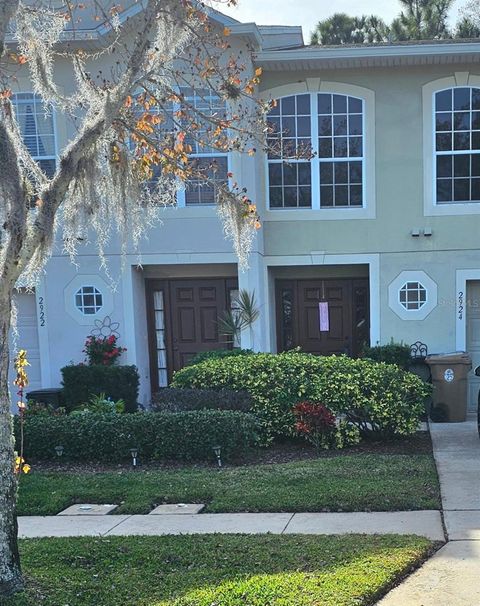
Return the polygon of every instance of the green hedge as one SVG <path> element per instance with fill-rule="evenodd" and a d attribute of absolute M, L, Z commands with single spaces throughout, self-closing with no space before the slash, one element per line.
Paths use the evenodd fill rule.
<path fill-rule="evenodd" d="M 294 422 L 292 408 L 299 400 L 310 400 L 325 404 L 337 415 L 344 415 L 359 428 L 364 435 L 373 432 L 379 436 L 408 435 L 415 432 L 424 409 L 423 404 L 430 391 L 428 386 L 413 374 L 405 372 L 397 366 L 374 362 L 368 359 L 352 359 L 345 356 L 320 357 L 298 352 L 289 352 L 278 354 L 257 354 L 219 360 L 211 360 L 180 370 L 175 374 L 172 386 L 183 388 L 222 389 L 246 390 L 252 396 L 253 402 L 252 410 L 261 422 L 263 442 L 267 443 L 276 437 L 292 435 Z"/>
<path fill-rule="evenodd" d="M 166 388 L 162 388 L 155 394 L 152 397 L 151 409 L 156 412 L 180 412 L 190 410 L 202 410 L 206 409 L 221 410 L 236 410 L 244 412 L 250 412 L 253 403 L 251 397 L 246 391 L 221 390 L 217 390 Z"/>
<path fill-rule="evenodd" d="M 136 366 L 125 366 L 81 365 L 68 365 L 61 369 L 63 380 L 63 393 L 67 411 L 73 410 L 88 402 L 92 396 L 102 394 L 114 401 L 121 399 L 125 401 L 125 412 L 136 412 L 139 384 L 139 376 Z"/>
<path fill-rule="evenodd" d="M 210 359 L 215 359 L 219 358 L 232 357 L 243 355 L 248 355 L 253 353 L 253 350 L 247 349 L 234 348 L 232 349 L 222 349 L 212 350 L 196 353 L 191 359 L 187 365 L 192 365 L 197 364 Z"/>
<path fill-rule="evenodd" d="M 129 448 L 138 447 L 139 460 L 214 460 L 212 446 L 219 444 L 222 449 L 222 459 L 226 460 L 243 455 L 257 440 L 257 421 L 252 415 L 230 411 L 197 411 L 180 413 L 137 413 L 128 415 L 112 414 L 80 414 L 60 417 L 34 416 L 26 418 L 24 429 L 24 447 L 25 457 L 28 461 L 56 459 L 55 446 L 61 445 L 65 448 L 63 458 L 68 460 L 85 461 L 125 461 L 131 458 Z M 19 421 L 15 418 L 15 435 L 19 436 Z"/>
<path fill-rule="evenodd" d="M 378 345 L 370 347 L 365 347 L 362 352 L 363 356 L 377 362 L 384 362 L 390 364 L 395 364 L 405 370 L 409 370 L 412 362 L 410 346 L 400 343 L 392 342 L 385 345 Z"/>

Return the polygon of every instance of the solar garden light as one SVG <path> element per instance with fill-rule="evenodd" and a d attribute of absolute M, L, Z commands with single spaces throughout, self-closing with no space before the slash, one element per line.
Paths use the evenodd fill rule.
<path fill-rule="evenodd" d="M 138 448 L 132 448 L 131 447 L 130 452 L 132 459 L 132 463 L 135 468 L 137 465 Z"/>
<path fill-rule="evenodd" d="M 55 447 L 55 451 L 58 457 L 60 457 L 63 455 L 64 451 L 64 446 L 62 445 L 58 445 L 56 446 Z"/>
<path fill-rule="evenodd" d="M 218 446 L 213 446 L 212 449 L 217 459 L 218 465 L 219 469 L 220 468 L 222 467 L 221 452 L 221 447 L 217 445 Z"/>

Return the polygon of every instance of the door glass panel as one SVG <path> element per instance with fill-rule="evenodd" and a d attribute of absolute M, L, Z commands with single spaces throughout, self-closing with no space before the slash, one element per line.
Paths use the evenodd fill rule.
<path fill-rule="evenodd" d="M 158 374 L 158 381 L 159 387 L 166 387 L 168 384 L 167 359 L 166 353 L 165 334 L 164 294 L 163 290 L 153 292 L 153 299 L 155 319 L 156 349 Z"/>
<path fill-rule="evenodd" d="M 281 295 L 282 317 L 282 349 L 286 351 L 292 349 L 294 346 L 293 319 L 293 289 L 282 289 Z"/>
<path fill-rule="evenodd" d="M 239 289 L 230 289 L 229 294 L 230 292 L 230 309 L 233 315 L 237 316 L 240 312 L 238 300 L 239 294 Z M 237 348 L 241 346 L 240 341 L 240 335 L 236 334 L 233 339 L 233 348 Z"/>

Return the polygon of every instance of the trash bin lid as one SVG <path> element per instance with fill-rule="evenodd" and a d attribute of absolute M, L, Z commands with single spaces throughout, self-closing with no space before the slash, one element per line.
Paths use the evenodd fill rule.
<path fill-rule="evenodd" d="M 426 357 L 426 363 L 430 365 L 441 364 L 460 364 L 471 365 L 472 362 L 469 354 L 460 350 L 459 352 L 453 352 L 438 354 L 433 354 Z"/>

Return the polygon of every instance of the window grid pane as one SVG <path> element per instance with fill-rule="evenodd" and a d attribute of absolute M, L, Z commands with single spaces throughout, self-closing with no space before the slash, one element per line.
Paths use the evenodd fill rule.
<path fill-rule="evenodd" d="M 218 189 L 222 185 L 227 183 L 228 179 L 227 175 L 228 171 L 228 162 L 226 156 L 212 156 L 210 157 L 197 157 L 194 161 L 194 170 L 198 171 L 199 175 L 187 181 L 185 187 L 185 200 L 187 205 L 211 205 L 215 203 L 217 197 Z"/>
<path fill-rule="evenodd" d="M 96 287 L 90 286 L 83 286 L 75 293 L 75 305 L 80 312 L 85 315 L 93 315 L 99 312 L 103 306 L 103 295 Z"/>
<path fill-rule="evenodd" d="M 55 173 L 56 163 L 55 135 L 53 110 L 51 106 L 45 107 L 40 97 L 33 93 L 17 93 L 12 95 L 12 102 L 24 143 L 31 155 L 33 159 L 37 161 L 41 169 L 50 177 Z"/>
<path fill-rule="evenodd" d="M 357 98 L 338 94 L 318 93 L 318 116 L 320 188 L 320 208 L 349 207 L 363 207 L 363 144 L 363 101 Z"/>
<path fill-rule="evenodd" d="M 407 310 L 418 310 L 425 305 L 427 298 L 427 292 L 425 287 L 420 282 L 406 282 L 399 291 L 399 303 Z"/>
<path fill-rule="evenodd" d="M 165 332 L 164 294 L 163 290 L 153 292 L 153 301 L 155 321 L 156 346 L 157 358 L 158 382 L 159 387 L 166 387 L 168 384 L 168 375 L 167 358 Z"/>
<path fill-rule="evenodd" d="M 312 204 L 311 179 L 311 164 L 309 160 L 312 154 L 311 133 L 311 101 L 310 94 L 301 94 L 282 98 L 277 101 L 277 105 L 270 111 L 267 119 L 268 131 L 267 138 L 269 167 L 269 186 L 270 208 L 310 208 Z"/>
<path fill-rule="evenodd" d="M 437 203 L 453 203 L 480 202 L 480 89 L 469 87 L 457 87 L 435 93 L 435 100 L 436 196 Z"/>
<path fill-rule="evenodd" d="M 182 92 L 184 96 L 186 106 L 194 108 L 190 114 L 195 118 L 195 129 L 189 127 L 189 123 L 184 125 L 187 132 L 185 143 L 192 146 L 192 152 L 189 156 L 193 164 L 194 170 L 198 170 L 199 174 L 194 178 L 188 180 L 185 186 L 185 205 L 213 205 L 216 201 L 219 186 L 228 183 L 228 153 L 222 153 L 213 145 L 218 138 L 215 134 L 216 126 L 208 117 L 223 120 L 227 118 L 227 103 L 212 91 L 205 89 L 182 88 Z M 188 135 L 195 132 L 195 136 Z M 208 143 L 212 143 L 211 147 Z"/>

